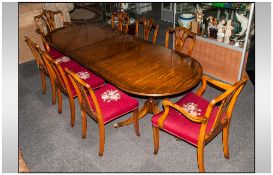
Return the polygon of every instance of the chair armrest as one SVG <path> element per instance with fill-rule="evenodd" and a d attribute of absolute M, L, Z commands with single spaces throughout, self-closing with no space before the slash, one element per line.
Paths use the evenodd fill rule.
<path fill-rule="evenodd" d="M 232 86 L 228 84 L 220 81 L 218 80 L 216 80 L 206 75 L 202 75 L 204 76 L 202 78 L 206 80 L 208 82 L 216 86 L 226 90 L 230 88 Z"/>
<path fill-rule="evenodd" d="M 159 117 L 158 121 L 158 125 L 160 128 L 164 128 L 163 127 L 164 122 L 168 115 L 169 111 L 169 107 L 171 107 L 177 110 L 182 113 L 185 117 L 194 122 L 200 123 L 204 123 L 207 122 L 207 118 L 206 118 L 202 116 L 194 116 L 188 113 L 185 109 L 178 105 L 166 99 L 165 98 L 162 102 L 162 104 L 164 108 L 165 109 L 163 115 Z"/>

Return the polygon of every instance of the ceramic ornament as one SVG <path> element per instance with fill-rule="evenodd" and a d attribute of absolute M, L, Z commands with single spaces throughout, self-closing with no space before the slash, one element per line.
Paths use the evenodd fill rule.
<path fill-rule="evenodd" d="M 249 19 L 242 14 L 240 14 L 240 15 L 236 13 L 237 20 L 241 23 L 241 27 L 242 29 L 240 33 L 238 35 L 240 36 L 244 34 L 247 28 L 248 20 Z"/>

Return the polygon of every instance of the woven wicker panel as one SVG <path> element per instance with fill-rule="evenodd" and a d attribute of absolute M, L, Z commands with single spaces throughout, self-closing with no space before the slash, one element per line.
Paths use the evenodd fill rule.
<path fill-rule="evenodd" d="M 200 40 L 197 39 L 193 50 L 192 57 L 199 61 L 199 62 L 202 66 L 204 73 L 208 74 L 209 75 L 231 84 L 237 81 L 238 81 L 238 74 L 240 73 L 239 68 L 240 70 L 241 59 L 242 53 L 231 49 L 220 46 Z M 182 51 L 187 54 L 188 45 L 187 41 Z"/>

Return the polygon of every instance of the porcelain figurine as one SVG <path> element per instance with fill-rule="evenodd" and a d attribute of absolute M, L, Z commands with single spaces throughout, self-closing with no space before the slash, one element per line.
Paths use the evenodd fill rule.
<path fill-rule="evenodd" d="M 128 8 L 128 3 L 121 3 L 120 6 L 120 10 L 122 11 L 126 11 Z"/>
<path fill-rule="evenodd" d="M 202 11 L 201 7 L 198 6 L 197 9 L 196 19 L 200 26 L 203 22 L 203 16 L 204 18 L 203 9 Z"/>
<path fill-rule="evenodd" d="M 240 15 L 236 13 L 237 20 L 240 22 L 242 30 L 241 31 L 238 35 L 240 36 L 244 34 L 247 28 L 248 20 L 249 19 L 242 14 L 240 14 Z"/>
<path fill-rule="evenodd" d="M 224 39 L 224 43 L 229 44 L 230 40 L 230 36 L 232 35 L 232 31 L 234 28 L 231 24 L 232 21 L 230 20 L 227 21 L 226 29 L 224 30 L 226 30 Z"/>
<path fill-rule="evenodd" d="M 218 31 L 217 34 L 217 39 L 219 42 L 223 42 L 224 36 L 225 36 L 224 31 L 225 33 L 225 28 L 224 23 L 225 25 L 225 20 L 223 20 L 225 19 L 221 20 L 217 26 Z"/>

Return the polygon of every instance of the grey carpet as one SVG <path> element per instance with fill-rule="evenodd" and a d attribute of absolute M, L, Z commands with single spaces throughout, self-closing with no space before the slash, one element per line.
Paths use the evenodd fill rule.
<path fill-rule="evenodd" d="M 98 128 L 96 123 L 90 118 L 88 118 L 88 130 L 86 139 L 81 139 L 81 123 L 80 112 L 77 100 L 76 101 L 76 122 L 74 128 L 70 127 L 70 116 L 68 99 L 65 95 L 63 98 L 63 114 L 58 114 L 56 105 L 51 105 L 51 90 L 49 80 L 47 78 L 47 90 L 46 95 L 42 95 L 41 90 L 41 81 L 34 60 L 26 63 L 19 65 L 19 145 L 21 146 L 24 156 L 26 162 L 32 172 L 198 172 L 196 157 L 196 148 L 187 143 L 182 141 L 178 141 L 172 136 L 161 131 L 160 134 L 160 149 L 158 155 L 153 155 L 153 146 L 151 122 L 151 114 L 140 120 L 140 127 L 141 137 L 136 136 L 132 125 L 122 127 L 117 129 L 113 128 L 113 124 L 128 117 L 128 115 L 113 121 L 106 125 L 105 130 L 106 130 L 105 151 L 103 157 L 98 157 Z M 223 158 L 221 133 L 211 142 L 205 148 L 205 166 L 207 172 L 254 172 L 254 88 L 249 80 L 239 97 L 233 113 L 233 117 L 230 130 L 230 160 Z M 208 100 L 214 97 L 220 92 L 208 87 L 208 92 L 204 95 Z M 138 99 L 141 107 L 145 99 Z M 171 98 L 174 102 L 181 97 Z"/>

